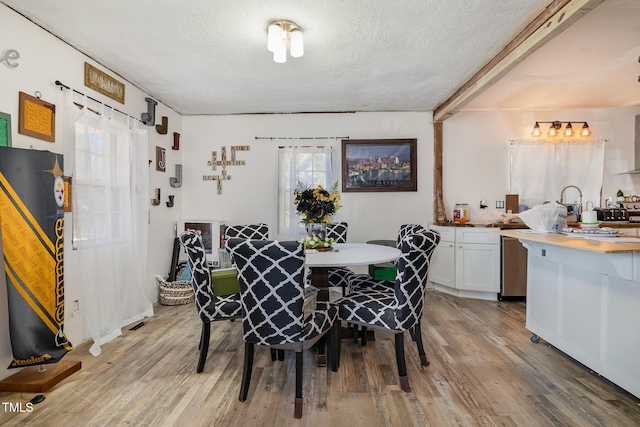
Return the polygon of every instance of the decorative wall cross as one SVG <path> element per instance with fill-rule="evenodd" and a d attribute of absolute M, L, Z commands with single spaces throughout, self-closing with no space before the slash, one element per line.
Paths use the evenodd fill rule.
<path fill-rule="evenodd" d="M 223 146 L 221 149 L 221 157 L 218 161 L 217 155 L 217 151 L 212 151 L 211 160 L 207 162 L 207 166 L 211 166 L 211 170 L 216 171 L 217 167 L 221 167 L 221 175 L 204 175 L 203 180 L 207 181 L 212 180 L 217 181 L 217 194 L 222 195 L 222 180 L 231 180 L 231 175 L 228 175 L 226 170 L 227 166 L 243 166 L 246 164 L 244 160 L 236 160 L 236 151 L 249 151 L 251 146 L 231 146 L 231 160 L 227 160 L 227 149 Z"/>

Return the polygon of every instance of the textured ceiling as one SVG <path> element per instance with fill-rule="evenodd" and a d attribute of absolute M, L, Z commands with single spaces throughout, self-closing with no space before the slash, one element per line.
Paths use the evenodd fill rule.
<path fill-rule="evenodd" d="M 587 108 L 640 108 L 640 0 L 607 0 L 602 4 L 579 20 L 514 68 L 496 84 L 464 106 L 461 110 L 503 109 L 528 110 Z"/>
<path fill-rule="evenodd" d="M 100 2 L 81 0 L 0 0 L 7 5 L 182 114 L 280 113 L 360 111 L 429 111 L 438 106 L 509 42 L 531 16 L 540 12 L 551 0 L 371 0 L 366 2 L 339 0 L 310 1 L 278 0 L 255 1 L 247 0 L 174 0 L 170 2 L 113 0 Z M 596 36 L 597 47 L 586 47 L 572 44 L 571 52 L 549 52 L 544 58 L 554 57 L 553 67 L 540 65 L 539 70 L 527 68 L 528 59 L 520 64 L 520 74 L 503 79 L 508 85 L 496 93 L 501 82 L 474 100 L 470 108 L 479 109 L 500 105 L 504 108 L 515 108 L 522 102 L 533 108 L 552 107 L 551 94 L 558 91 L 558 85 L 573 86 L 561 90 L 572 95 L 581 88 L 575 77 L 585 70 L 573 64 L 567 54 L 590 57 L 593 72 L 606 72 L 588 52 L 604 56 L 609 46 Z M 289 58 L 285 64 L 276 64 L 266 49 L 266 24 L 273 19 L 290 19 L 302 27 L 305 39 L 305 55 L 301 58 Z M 623 38 L 627 54 L 639 46 L 638 0 L 608 0 L 588 16 L 610 3 L 625 7 L 629 13 L 625 26 L 627 33 Z M 541 91 L 545 96 L 527 97 L 527 92 L 537 94 Z M 554 66 L 562 72 L 559 78 L 552 72 Z M 608 22 L 611 33 L 618 22 Z M 618 56 L 608 59 L 620 61 Z"/>

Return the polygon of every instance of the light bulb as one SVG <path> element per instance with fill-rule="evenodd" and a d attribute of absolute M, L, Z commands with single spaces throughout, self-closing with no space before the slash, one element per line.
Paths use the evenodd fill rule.
<path fill-rule="evenodd" d="M 552 123 L 547 134 L 549 137 L 553 137 L 557 135 L 557 130 L 554 125 L 553 123 Z"/>
<path fill-rule="evenodd" d="M 290 53 L 292 57 L 302 57 L 304 53 L 303 39 L 303 35 L 300 30 L 294 29 L 290 34 Z"/>
<path fill-rule="evenodd" d="M 283 43 L 279 45 L 277 50 L 275 51 L 274 52 L 273 58 L 276 63 L 285 63 L 286 61 L 286 43 Z"/>
<path fill-rule="evenodd" d="M 530 136 L 537 137 L 541 135 L 540 127 L 538 122 L 536 122 L 533 129 Z"/>
<path fill-rule="evenodd" d="M 281 28 L 279 24 L 275 23 L 271 23 L 268 27 L 268 50 L 275 53 L 277 50 L 281 42 Z"/>
<path fill-rule="evenodd" d="M 574 135 L 574 130 L 573 132 L 572 126 L 570 122 L 568 122 L 564 132 L 564 136 L 566 137 L 570 137 Z"/>
<path fill-rule="evenodd" d="M 587 123 L 585 122 L 580 133 L 581 136 L 586 137 L 591 135 L 591 132 Z"/>

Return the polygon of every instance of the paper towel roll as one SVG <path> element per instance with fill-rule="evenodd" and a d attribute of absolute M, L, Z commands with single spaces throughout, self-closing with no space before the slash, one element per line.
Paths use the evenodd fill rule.
<path fill-rule="evenodd" d="M 582 214 L 582 223 L 596 223 L 597 221 L 597 213 L 594 211 L 584 211 Z"/>

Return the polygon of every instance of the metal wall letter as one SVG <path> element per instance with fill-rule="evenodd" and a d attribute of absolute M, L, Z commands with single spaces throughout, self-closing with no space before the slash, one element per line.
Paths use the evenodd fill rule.
<path fill-rule="evenodd" d="M 166 170 L 166 154 L 165 149 L 160 147 L 156 146 L 156 170 L 159 171 L 165 172 Z"/>
<path fill-rule="evenodd" d="M 155 124 L 155 107 L 158 103 L 156 101 L 148 97 L 144 99 L 147 103 L 147 109 L 148 107 L 147 113 L 142 113 L 141 118 L 142 123 L 146 125 L 151 126 Z"/>
<path fill-rule="evenodd" d="M 157 206 L 160 204 L 161 198 L 161 190 L 160 188 L 156 188 L 156 197 L 155 199 L 151 199 L 151 204 L 155 206 Z"/>
<path fill-rule="evenodd" d="M 172 149 L 175 150 L 179 150 L 180 140 L 180 134 L 175 132 L 173 134 L 174 139 Z"/>
<path fill-rule="evenodd" d="M 20 55 L 18 51 L 14 49 L 9 49 L 4 52 L 0 58 L 0 63 L 5 63 L 6 66 L 10 68 L 15 68 L 19 66 L 19 65 L 20 64 L 12 62 L 20 58 Z"/>
<path fill-rule="evenodd" d="M 175 167 L 175 177 L 170 177 L 170 183 L 171 187 L 176 188 L 180 188 L 182 184 L 182 165 L 180 164 L 176 164 Z"/>
<path fill-rule="evenodd" d="M 161 124 L 154 126 L 156 127 L 156 131 L 160 134 L 167 134 L 168 128 L 168 117 L 162 115 Z"/>

